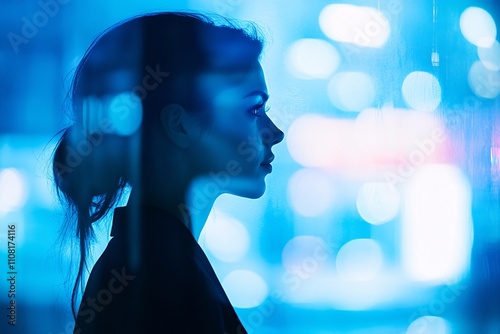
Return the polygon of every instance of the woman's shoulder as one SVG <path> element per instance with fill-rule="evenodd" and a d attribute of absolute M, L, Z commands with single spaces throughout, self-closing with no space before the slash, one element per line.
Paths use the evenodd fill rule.
<path fill-rule="evenodd" d="M 156 260 L 138 258 L 135 264 L 131 262 L 130 256 L 120 256 L 124 250 L 116 239 L 112 239 L 104 252 L 94 266 L 89 276 L 78 313 L 77 323 L 80 328 L 88 328 L 93 333 L 109 326 L 121 326 L 128 323 L 127 329 L 136 328 L 139 334 L 141 325 L 135 322 L 148 323 L 157 322 L 159 319 L 153 320 L 163 312 L 167 312 L 171 314 L 174 309 L 181 308 L 189 300 L 194 298 L 192 287 L 198 284 L 192 280 L 197 276 L 190 273 L 189 264 L 174 269 L 168 262 L 158 264 Z"/>
<path fill-rule="evenodd" d="M 234 319 L 231 323 L 237 320 L 228 301 L 222 298 L 214 283 L 216 279 L 209 276 L 197 266 L 186 262 L 182 263 L 172 262 L 172 258 L 188 259 L 184 256 L 172 256 L 157 264 L 159 257 L 155 257 L 154 263 L 149 259 L 140 259 L 136 267 L 121 257 L 116 257 L 116 253 L 123 250 L 118 240 L 114 239 L 96 263 L 91 273 L 81 302 L 77 320 L 77 327 L 82 330 L 81 334 L 121 332 L 126 333 L 163 332 L 167 329 L 173 331 L 208 333 L 222 333 L 226 319 Z"/>
<path fill-rule="evenodd" d="M 91 271 L 85 293 L 94 294 L 119 282 L 130 290 L 138 289 L 141 293 L 155 291 L 154 295 L 168 295 L 171 300 L 179 293 L 185 294 L 195 287 L 203 287 L 211 277 L 211 267 L 202 250 L 187 228 L 178 220 L 160 210 L 153 210 L 149 208 L 138 213 L 131 212 L 130 208 L 117 208 L 115 212 L 113 223 L 111 240 Z M 137 217 L 134 223 L 130 222 L 133 216 Z"/>
<path fill-rule="evenodd" d="M 197 332 L 216 333 L 228 323 L 240 324 L 208 260 L 198 244 L 191 235 L 187 236 L 185 226 L 169 225 L 157 229 L 153 236 L 147 231 L 137 234 L 118 232 L 111 240 L 103 253 L 92 269 L 81 304 L 77 322 L 80 328 L 89 328 L 88 333 L 100 333 L 101 328 L 110 332 L 123 331 L 127 333 L 139 333 L 145 330 L 154 332 L 158 329 L 172 328 L 177 330 L 181 327 L 189 330 L 183 332 Z M 155 215 L 143 217 L 138 222 L 150 227 L 159 224 L 173 224 Z M 196 331 L 201 328 L 207 329 L 214 325 L 213 330 Z M 223 323 L 214 320 L 219 318 Z M 144 238 L 151 235 L 151 239 Z"/>

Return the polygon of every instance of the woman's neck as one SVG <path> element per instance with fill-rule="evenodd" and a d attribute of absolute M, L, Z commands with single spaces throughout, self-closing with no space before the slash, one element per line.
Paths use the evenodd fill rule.
<path fill-rule="evenodd" d="M 138 186 L 133 187 L 127 205 L 130 206 L 148 206 L 160 208 L 173 215 L 185 224 L 191 232 L 197 241 L 203 228 L 207 220 L 214 203 L 219 194 L 212 194 L 207 192 L 206 182 L 199 180 L 186 187 L 176 186 L 147 188 L 141 190 Z"/>

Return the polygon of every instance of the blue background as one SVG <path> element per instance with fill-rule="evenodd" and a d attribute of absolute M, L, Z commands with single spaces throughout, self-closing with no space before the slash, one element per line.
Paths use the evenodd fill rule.
<path fill-rule="evenodd" d="M 66 93 L 76 64 L 94 38 L 104 29 L 120 20 L 143 13 L 167 10 L 206 11 L 259 23 L 268 37 L 263 63 L 271 96 L 269 114 L 284 131 L 286 139 L 275 148 L 274 172 L 267 177 L 268 191 L 260 200 L 250 200 L 223 195 L 216 203 L 210 226 L 200 240 L 245 326 L 253 333 L 500 333 L 499 190 L 500 121 L 498 115 L 499 68 L 494 67 L 500 56 L 495 54 L 488 70 L 474 74 L 471 69 L 480 59 L 477 45 L 466 39 L 459 18 L 469 6 L 481 7 L 498 23 L 500 18 L 494 1 L 393 0 L 325 1 L 248 0 L 134 1 L 1 1 L 0 18 L 0 328 L 2 333 L 71 333 L 73 324 L 69 304 L 73 276 L 71 246 L 58 238 L 65 214 L 56 199 L 50 179 L 50 157 L 56 141 L 53 136 L 67 124 Z M 388 21 L 372 18 L 361 25 L 357 41 L 375 43 L 382 37 L 381 45 L 359 45 L 330 38 L 319 19 L 326 6 L 339 3 L 381 11 Z M 16 327 L 8 326 L 8 228 L 12 224 L 16 224 Z M 107 244 L 109 221 L 102 221 L 98 227 L 98 237 L 93 250 L 94 261 Z M 418 71 L 413 85 L 408 75 Z M 292 46 L 306 39 L 306 47 Z M 392 180 L 396 180 L 396 187 L 384 187 Z M 477 27 L 485 21 L 476 19 Z"/>

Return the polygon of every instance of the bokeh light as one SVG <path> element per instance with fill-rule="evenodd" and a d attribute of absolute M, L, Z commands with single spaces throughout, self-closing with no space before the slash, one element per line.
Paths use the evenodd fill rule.
<path fill-rule="evenodd" d="M 225 262 L 236 262 L 241 260 L 247 254 L 250 243 L 250 237 L 247 230 L 243 224 L 236 219 L 230 217 L 219 211 L 216 211 L 211 214 L 205 225 L 200 238 L 204 240 L 207 249 L 218 259 Z"/>
<path fill-rule="evenodd" d="M 368 74 L 361 72 L 339 72 L 330 81 L 327 89 L 329 98 L 335 107 L 341 110 L 358 112 L 372 105 L 375 99 L 376 91 L 374 81 Z"/>
<path fill-rule="evenodd" d="M 467 179 L 457 167 L 449 165 L 423 165 L 407 183 L 405 190 L 401 231 L 402 235 L 401 242 L 403 267 L 412 279 L 423 281 L 445 282 L 459 278 L 468 268 L 472 240 L 471 217 L 471 200 L 470 187 Z"/>
<path fill-rule="evenodd" d="M 324 267 L 327 260 L 330 256 L 330 252 L 328 246 L 322 238 L 314 236 L 304 235 L 299 235 L 288 241 L 282 251 L 282 259 L 283 265 L 287 271 L 299 277 L 306 275 L 308 277 L 318 272 L 322 268 Z"/>
<path fill-rule="evenodd" d="M 262 277 L 255 272 L 250 270 L 236 270 L 231 272 L 222 280 L 222 284 L 232 305 L 237 308 L 251 308 L 259 306 L 267 297 L 269 293 L 269 289 Z"/>
<path fill-rule="evenodd" d="M 290 72 L 296 77 L 300 79 L 324 79 L 329 78 L 338 67 L 340 63 L 340 56 L 336 48 L 326 41 L 319 39 L 300 39 L 292 44 L 287 51 L 286 64 Z"/>
<path fill-rule="evenodd" d="M 374 8 L 357 6 L 348 4 L 330 4 L 323 8 L 319 17 L 319 24 L 324 34 L 335 41 L 349 43 L 364 47 L 380 48 L 386 43 L 390 35 L 390 24 L 388 20 L 382 12 Z"/>
<path fill-rule="evenodd" d="M 399 211 L 400 201 L 400 196 L 398 190 L 390 184 L 386 182 L 368 182 L 361 186 L 358 192 L 356 203 L 359 214 L 367 222 L 374 225 L 379 225 L 387 222 L 395 217 Z"/>
<path fill-rule="evenodd" d="M 420 146 L 420 143 L 435 137 L 437 132 L 441 133 L 444 137 L 445 132 L 441 120 L 436 114 L 427 112 L 413 110 L 394 108 L 390 106 L 386 106 L 381 108 L 369 108 L 364 110 L 358 114 L 355 120 L 355 142 L 359 155 L 365 156 L 382 162 L 386 161 L 389 163 L 399 156 L 404 156 L 408 157 L 411 152 Z M 439 146 L 444 140 L 440 137 L 433 147 L 426 149 L 428 154 L 427 159 L 439 150 Z"/>
<path fill-rule="evenodd" d="M 111 100 L 109 114 L 112 125 L 113 124 L 115 133 L 125 136 L 131 135 L 133 133 L 140 127 L 143 114 L 141 101 L 138 96 L 132 93 L 123 93 L 116 96 Z"/>
<path fill-rule="evenodd" d="M 111 133 L 123 136 L 129 136 L 138 130 L 142 122 L 143 112 L 141 99 L 136 95 L 130 92 L 125 92 L 115 95 L 109 95 L 101 97 L 91 96 L 87 96 L 83 101 L 83 122 L 88 133 Z"/>
<path fill-rule="evenodd" d="M 460 17 L 460 28 L 463 35 L 469 42 L 479 47 L 489 48 L 495 42 L 497 31 L 496 25 L 492 17 L 488 12 L 481 8 L 475 7 L 469 7 L 463 11 Z"/>
<path fill-rule="evenodd" d="M 441 87 L 436 77 L 429 73 L 421 71 L 416 71 L 409 74 L 404 80 L 402 87 L 402 93 L 405 100 L 409 107 L 419 111 L 432 111 L 436 109 L 441 102 Z"/>
<path fill-rule="evenodd" d="M 340 278 L 347 281 L 368 281 L 374 279 L 381 271 L 384 260 L 381 248 L 378 242 L 372 239 L 355 239 L 342 246 L 337 255 L 336 262 L 336 268 Z"/>
<path fill-rule="evenodd" d="M 434 316 L 422 316 L 413 321 L 407 329 L 406 334 L 451 334 L 452 332 L 451 328 L 448 322 L 444 319 L 440 317 Z"/>
<path fill-rule="evenodd" d="M 298 163 L 305 167 L 319 167 L 331 170 L 343 169 L 361 176 L 362 170 L 375 165 L 392 166 L 397 167 L 407 159 L 412 160 L 416 154 L 425 156 L 425 162 L 446 161 L 447 153 L 445 143 L 448 139 L 440 114 L 406 109 L 397 109 L 390 106 L 385 106 L 381 108 L 368 108 L 357 114 L 356 119 L 337 119 L 314 114 L 309 114 L 296 118 L 291 125 L 285 138 L 288 150 L 292 158 Z"/>
<path fill-rule="evenodd" d="M 491 46 L 486 48 L 484 47 L 478 47 L 478 56 L 481 62 L 485 68 L 492 71 L 496 71 L 500 70 L 500 44 L 496 40 Z"/>
<path fill-rule="evenodd" d="M 334 205 L 335 196 L 332 183 L 320 170 L 312 169 L 301 169 L 294 173 L 288 183 L 288 199 L 290 204 L 294 211 L 301 215 L 308 217 L 317 217 L 324 214 L 331 209 Z"/>
<path fill-rule="evenodd" d="M 475 61 L 472 65 L 469 71 L 468 76 L 468 80 L 469 86 L 476 96 L 483 98 L 492 99 L 496 98 L 500 92 L 500 72 L 491 70 L 486 67 L 481 61 Z"/>
<path fill-rule="evenodd" d="M 24 176 L 17 170 L 13 168 L 8 168 L 0 171 L 0 213 L 4 213 L 17 210 L 21 208 L 25 203 L 27 199 L 28 194 L 28 190 L 26 182 Z"/>
<path fill-rule="evenodd" d="M 333 164 L 345 157 L 349 149 L 353 132 L 353 122 L 346 120 L 338 120 L 315 114 L 308 114 L 298 117 L 290 126 L 287 135 L 285 138 L 288 150 L 293 159 L 303 166 L 310 167 L 323 167 Z"/>

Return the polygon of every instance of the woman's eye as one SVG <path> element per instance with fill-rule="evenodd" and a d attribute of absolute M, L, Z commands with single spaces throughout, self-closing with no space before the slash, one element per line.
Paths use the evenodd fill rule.
<path fill-rule="evenodd" d="M 250 111 L 252 115 L 256 116 L 260 116 L 260 108 L 261 107 L 257 108 L 258 107 L 254 108 Z"/>
<path fill-rule="evenodd" d="M 260 114 L 262 107 L 263 106 L 257 106 L 253 107 L 250 111 L 251 114 L 258 117 L 262 116 Z"/>
<path fill-rule="evenodd" d="M 266 112 L 271 108 L 267 107 L 265 109 L 264 111 L 264 105 L 259 105 L 261 106 L 256 106 L 250 110 L 250 113 L 255 116 L 260 117 L 262 111 Z"/>

